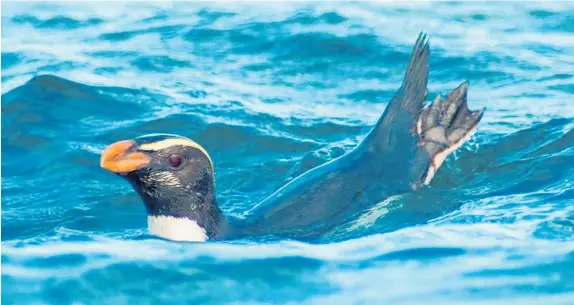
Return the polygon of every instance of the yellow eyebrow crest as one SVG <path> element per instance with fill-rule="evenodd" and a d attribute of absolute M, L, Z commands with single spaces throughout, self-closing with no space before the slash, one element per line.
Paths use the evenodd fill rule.
<path fill-rule="evenodd" d="M 189 139 L 179 138 L 174 138 L 172 139 L 167 139 L 155 142 L 143 144 L 139 146 L 139 150 L 146 151 L 156 151 L 164 149 L 173 146 L 179 145 L 191 147 L 195 148 L 202 152 L 208 159 L 213 169 L 213 163 L 211 158 L 205 149 L 200 145 L 194 141 Z"/>

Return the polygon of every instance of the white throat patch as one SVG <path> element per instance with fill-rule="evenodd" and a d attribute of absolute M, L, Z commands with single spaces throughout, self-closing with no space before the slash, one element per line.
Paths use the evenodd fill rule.
<path fill-rule="evenodd" d="M 205 230 L 197 224 L 197 222 L 187 218 L 181 218 L 169 216 L 148 216 L 148 229 L 151 234 L 167 239 L 175 241 L 203 242 L 209 239 Z"/>

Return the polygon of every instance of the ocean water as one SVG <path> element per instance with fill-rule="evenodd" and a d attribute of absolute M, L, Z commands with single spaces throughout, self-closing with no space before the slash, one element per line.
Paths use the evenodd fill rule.
<path fill-rule="evenodd" d="M 294 2 L 254 3 L 2 2 L 2 188 L 2 304 L 574 304 L 574 5 L 570 2 L 444 2 L 396 3 Z M 393 198 L 366 211 L 362 216 L 313 241 L 250 239 L 196 244 L 168 242 L 148 235 L 143 204 L 125 181 L 99 168 L 99 154 L 112 142 L 154 132 L 175 133 L 195 139 L 209 151 L 215 164 L 218 197 L 223 211 L 237 217 L 295 176 L 351 150 L 373 125 L 400 84 L 412 46 L 421 30 L 431 35 L 429 100 L 468 79 L 470 109 L 487 108 L 476 135 L 444 163 L 429 189 Z"/>

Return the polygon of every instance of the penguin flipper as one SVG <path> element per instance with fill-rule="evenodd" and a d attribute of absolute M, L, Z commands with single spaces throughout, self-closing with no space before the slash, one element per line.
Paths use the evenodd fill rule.
<path fill-rule="evenodd" d="M 362 151 L 371 152 L 378 156 L 381 165 L 386 168 L 385 178 L 399 183 L 408 185 L 413 189 L 429 184 L 445 158 L 464 143 L 473 133 L 482 116 L 484 110 L 472 111 L 468 109 L 467 98 L 468 83 L 464 82 L 450 93 L 444 101 L 439 97 L 428 106 L 423 108 L 427 93 L 430 50 L 427 36 L 421 32 L 414 46 L 402 85 L 390 102 L 381 117 L 361 145 Z"/>
<path fill-rule="evenodd" d="M 404 148 L 412 146 L 412 143 L 399 143 L 406 141 L 413 142 L 415 134 L 414 130 L 415 124 L 422 110 L 424 101 L 427 93 L 429 55 L 430 51 L 428 41 L 425 34 L 421 33 L 418 38 L 413 49 L 405 75 L 401 86 L 387 106 L 385 110 L 373 128 L 364 140 L 362 144 L 365 150 L 371 151 L 375 151 L 380 155 L 393 154 Z"/>

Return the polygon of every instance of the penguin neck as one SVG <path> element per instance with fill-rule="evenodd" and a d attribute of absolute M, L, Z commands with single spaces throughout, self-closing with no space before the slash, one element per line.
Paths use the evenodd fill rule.
<path fill-rule="evenodd" d="M 166 215 L 148 215 L 147 221 L 148 223 L 148 229 L 149 233 L 159 237 L 174 241 L 203 242 L 207 241 L 209 237 L 206 230 L 197 223 L 197 221 L 184 217 L 177 217 Z"/>
<path fill-rule="evenodd" d="M 219 239 L 226 231 L 227 225 L 227 221 L 219 207 L 214 192 L 201 193 L 197 192 L 183 193 L 179 193 L 171 192 L 169 196 L 163 197 L 157 197 L 155 192 L 151 194 L 144 192 L 140 194 L 146 206 L 147 214 L 148 230 L 150 234 L 173 241 L 203 242 L 212 239 Z"/>

